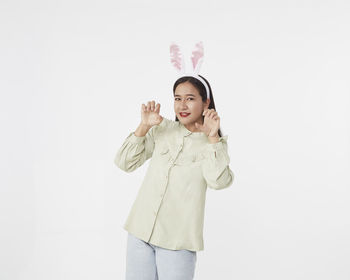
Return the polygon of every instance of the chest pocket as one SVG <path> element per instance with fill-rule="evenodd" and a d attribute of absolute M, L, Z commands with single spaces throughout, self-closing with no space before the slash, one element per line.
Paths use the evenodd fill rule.
<path fill-rule="evenodd" d="M 183 166 L 193 165 L 197 165 L 201 163 L 205 158 L 205 155 L 201 152 L 194 153 L 190 154 L 177 153 L 176 151 L 172 151 L 169 146 L 165 145 L 163 145 L 158 147 L 155 151 L 156 155 L 159 159 L 165 163 L 172 161 L 176 158 L 175 162 L 174 160 L 174 165 Z"/>
<path fill-rule="evenodd" d="M 164 145 L 160 146 L 155 149 L 155 154 L 157 158 L 165 162 L 169 161 L 170 159 L 170 150 L 168 146 Z"/>

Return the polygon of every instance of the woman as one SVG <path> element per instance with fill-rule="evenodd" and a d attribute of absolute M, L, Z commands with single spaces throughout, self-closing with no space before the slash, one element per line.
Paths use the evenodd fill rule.
<path fill-rule="evenodd" d="M 135 131 L 130 133 L 119 150 L 115 158 L 115 163 L 118 167 L 127 172 L 133 171 L 151 157 L 148 169 L 124 227 L 128 232 L 126 271 L 126 280 L 176 280 L 191 280 L 194 276 L 196 260 L 198 251 L 204 250 L 203 233 L 203 227 L 206 191 L 207 187 L 218 190 L 229 187 L 232 183 L 234 176 L 229 166 L 230 159 L 227 150 L 227 136 L 222 137 L 220 129 L 220 118 L 216 112 L 213 97 L 209 83 L 201 76 L 207 85 L 193 76 L 185 76 L 178 79 L 173 86 L 175 122 L 160 115 L 160 104 L 153 101 L 141 105 L 141 122 Z"/>

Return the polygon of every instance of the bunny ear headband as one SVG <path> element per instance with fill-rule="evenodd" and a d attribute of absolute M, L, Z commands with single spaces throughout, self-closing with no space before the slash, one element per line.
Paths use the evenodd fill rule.
<path fill-rule="evenodd" d="M 191 56 L 192 63 L 192 67 L 188 67 L 186 68 L 184 56 L 180 51 L 180 47 L 176 43 L 172 42 L 170 46 L 171 62 L 176 70 L 177 70 L 179 74 L 179 78 L 185 76 L 191 76 L 197 79 L 202 82 L 205 87 L 207 95 L 207 99 L 209 99 L 210 95 L 208 86 L 204 79 L 201 78 L 198 74 L 202 64 L 204 57 L 203 43 L 200 41 L 195 45 L 196 49 L 192 51 L 192 58 Z"/>

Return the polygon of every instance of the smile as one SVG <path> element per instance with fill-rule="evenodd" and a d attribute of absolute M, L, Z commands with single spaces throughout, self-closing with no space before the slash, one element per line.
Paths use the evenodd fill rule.
<path fill-rule="evenodd" d="M 182 117 L 186 117 L 190 115 L 190 113 L 180 113 L 181 118 Z"/>

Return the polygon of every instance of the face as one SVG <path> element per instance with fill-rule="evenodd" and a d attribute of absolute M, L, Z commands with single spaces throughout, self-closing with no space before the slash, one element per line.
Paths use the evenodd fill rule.
<path fill-rule="evenodd" d="M 189 129 L 196 130 L 194 123 L 197 122 L 201 124 L 203 123 L 202 114 L 204 110 L 208 108 L 210 100 L 208 98 L 206 103 L 203 102 L 198 90 L 189 82 L 185 82 L 178 85 L 176 88 L 174 96 L 174 110 L 179 121 L 183 124 Z M 186 113 L 188 114 L 181 114 Z"/>

